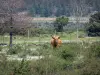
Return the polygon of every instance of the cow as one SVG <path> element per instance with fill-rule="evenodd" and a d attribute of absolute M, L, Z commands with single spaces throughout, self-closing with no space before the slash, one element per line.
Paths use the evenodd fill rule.
<path fill-rule="evenodd" d="M 56 48 L 60 46 L 62 42 L 60 39 L 60 36 L 52 36 L 51 42 L 51 46 L 52 44 L 53 48 Z"/>

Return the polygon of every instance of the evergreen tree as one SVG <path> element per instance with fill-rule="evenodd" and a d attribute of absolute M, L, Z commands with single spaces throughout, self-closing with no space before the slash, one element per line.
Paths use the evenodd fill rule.
<path fill-rule="evenodd" d="M 56 18 L 56 22 L 55 20 L 54 25 L 56 31 L 61 32 L 63 31 L 63 26 L 67 25 L 69 19 L 66 17 L 63 16 L 61 17 Z"/>
<path fill-rule="evenodd" d="M 100 12 L 97 13 L 93 15 L 92 14 L 88 25 L 87 30 L 89 36 L 100 36 Z"/>

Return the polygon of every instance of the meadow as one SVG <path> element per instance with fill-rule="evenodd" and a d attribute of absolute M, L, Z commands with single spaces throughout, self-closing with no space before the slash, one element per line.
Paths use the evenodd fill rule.
<path fill-rule="evenodd" d="M 4 43 L 8 45 L 1 45 L 0 48 L 0 75 L 99 75 L 100 73 L 100 52 L 100 38 L 98 37 L 89 37 L 81 36 L 85 33 L 81 32 L 79 34 L 80 36 L 77 40 L 76 32 L 74 32 L 69 34 L 65 33 L 57 33 L 58 36 L 59 34 L 61 38 L 63 42 L 63 43 L 59 48 L 55 48 L 55 49 L 51 46 L 50 42 L 51 38 L 51 35 L 49 34 L 43 34 L 37 37 L 17 36 L 13 36 L 13 44 L 12 48 L 10 47 L 9 46 L 9 35 L 0 36 L 1 43 Z"/>
<path fill-rule="evenodd" d="M 50 36 L 55 35 L 59 35 L 60 36 L 62 41 L 78 41 L 76 40 L 81 41 L 91 41 L 89 42 L 94 41 L 99 41 L 100 39 L 100 37 L 87 37 L 85 33 L 82 31 L 80 31 L 78 35 L 79 36 L 77 39 L 77 32 L 68 33 L 64 32 L 60 32 L 56 34 L 55 33 L 51 34 L 41 34 L 38 36 L 30 36 L 30 37 L 26 35 L 27 36 L 18 35 L 14 35 L 13 38 L 13 44 L 17 44 L 26 43 L 32 43 L 45 42 L 43 43 L 47 42 L 51 42 L 50 41 L 52 37 Z M 5 43 L 9 44 L 9 40 L 10 36 L 7 34 L 3 35 L 0 35 L 0 43 Z"/>

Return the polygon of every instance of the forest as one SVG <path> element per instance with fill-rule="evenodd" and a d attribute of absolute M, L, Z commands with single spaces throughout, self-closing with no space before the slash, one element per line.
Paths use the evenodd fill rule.
<path fill-rule="evenodd" d="M 84 16 L 88 15 L 89 13 L 93 13 L 95 11 L 100 11 L 100 4 L 99 6 L 100 0 L 81 0 L 83 1 L 79 0 L 16 0 L 18 1 L 14 0 L 8 0 L 10 1 L 6 0 L 0 0 L 1 5 L 0 3 L 0 5 L 1 9 L 0 7 L 0 12 L 8 12 L 9 8 L 12 8 L 10 9 L 14 11 L 12 12 L 16 12 L 27 11 L 31 14 L 31 16 L 37 17 L 35 16 L 40 17 L 50 17 L 50 16 L 52 17 L 57 16 L 57 17 L 62 15 L 69 16 L 73 16 L 73 12 L 74 14 L 73 10 L 74 8 L 81 7 L 83 8 L 85 12 Z"/>

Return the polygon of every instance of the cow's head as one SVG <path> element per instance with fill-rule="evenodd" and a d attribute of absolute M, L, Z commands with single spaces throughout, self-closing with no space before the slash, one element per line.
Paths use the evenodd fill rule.
<path fill-rule="evenodd" d="M 60 36 L 52 36 L 52 38 L 51 43 L 53 47 L 58 47 L 61 43 Z"/>

